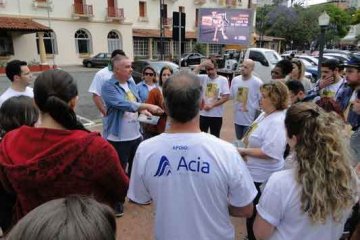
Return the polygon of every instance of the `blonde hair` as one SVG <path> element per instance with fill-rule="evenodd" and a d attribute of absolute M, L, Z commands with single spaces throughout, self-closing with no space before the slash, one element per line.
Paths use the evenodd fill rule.
<path fill-rule="evenodd" d="M 308 214 L 313 223 L 325 223 L 327 217 L 331 216 L 335 221 L 339 221 L 342 216 L 345 209 L 351 207 L 354 203 L 357 191 L 356 184 L 356 177 L 350 163 L 350 154 L 344 141 L 345 137 L 342 132 L 341 121 L 333 114 L 329 114 L 313 103 L 297 103 L 290 107 L 287 112 L 285 124 L 289 138 L 290 137 L 296 136 L 298 142 L 295 146 L 295 150 L 297 162 L 296 171 L 296 180 L 301 186 L 301 209 Z"/>
<path fill-rule="evenodd" d="M 260 89 L 261 92 L 265 92 L 274 106 L 276 110 L 283 110 L 287 108 L 288 107 L 289 99 L 289 91 L 286 85 L 280 81 L 273 81 L 273 82 L 262 85 Z"/>
<path fill-rule="evenodd" d="M 299 71 L 299 75 L 297 79 L 292 79 L 295 80 L 302 80 L 304 78 L 305 74 L 305 66 L 303 62 L 300 59 L 294 58 L 290 61 L 298 67 Z"/>

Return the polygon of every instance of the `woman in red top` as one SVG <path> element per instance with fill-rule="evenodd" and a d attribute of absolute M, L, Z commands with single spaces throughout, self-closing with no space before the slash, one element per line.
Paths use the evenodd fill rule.
<path fill-rule="evenodd" d="M 128 179 L 120 165 L 116 152 L 110 144 L 97 133 L 88 132 L 77 119 L 74 109 L 78 100 L 78 92 L 76 84 L 70 74 L 61 70 L 49 70 L 39 75 L 34 84 L 34 100 L 40 111 L 40 121 L 37 127 L 24 126 L 6 134 L 0 145 L 0 173 L 1 187 L 7 191 L 16 193 L 14 223 L 30 211 L 43 203 L 53 199 L 60 198 L 73 194 L 92 196 L 99 201 L 107 204 L 112 207 L 125 198 L 128 185 Z"/>
<path fill-rule="evenodd" d="M 165 66 L 161 69 L 159 79 L 159 87 L 152 89 L 149 93 L 146 103 L 156 105 L 160 107 L 164 110 L 164 101 L 162 93 L 162 86 L 167 79 L 173 74 L 173 69 L 169 66 Z M 155 136 L 164 132 L 165 131 L 166 123 L 166 115 L 164 112 L 160 117 L 159 121 L 158 121 L 157 125 L 153 125 L 147 124 L 144 127 L 144 138 L 146 139 Z"/>

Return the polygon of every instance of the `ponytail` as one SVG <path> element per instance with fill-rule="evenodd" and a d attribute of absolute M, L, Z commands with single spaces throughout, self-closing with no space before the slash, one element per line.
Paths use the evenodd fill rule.
<path fill-rule="evenodd" d="M 41 112 L 47 113 L 57 122 L 67 129 L 72 130 L 86 130 L 81 122 L 79 122 L 73 109 L 69 106 L 69 102 L 78 95 L 78 92 L 76 84 L 74 80 L 70 74 L 62 70 L 49 70 L 40 74 L 36 79 L 34 85 L 34 99 Z"/>

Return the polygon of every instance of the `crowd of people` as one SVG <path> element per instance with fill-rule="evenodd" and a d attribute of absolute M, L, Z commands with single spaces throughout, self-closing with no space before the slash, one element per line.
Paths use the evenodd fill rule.
<path fill-rule="evenodd" d="M 143 81 L 136 84 L 132 77 L 131 61 L 122 50 L 115 50 L 111 55 L 111 63 L 95 74 L 89 90 L 103 121 L 102 135 L 88 130 L 79 122 L 75 113 L 78 97 L 76 82 L 70 74 L 62 70 L 49 70 L 39 74 L 31 89 L 32 75 L 25 61 L 13 60 L 7 64 L 6 74 L 12 84 L 0 97 L 0 127 L 1 131 L 0 154 L 0 225 L 8 239 L 116 239 L 116 217 L 122 217 L 126 199 L 135 204 L 153 204 L 155 208 L 155 239 L 235 239 L 235 231 L 229 216 L 246 218 L 247 239 L 340 239 L 346 232 L 351 240 L 359 238 L 360 114 L 360 62 L 353 58 L 344 67 L 334 60 L 321 62 L 321 78 L 314 84 L 304 76 L 304 65 L 297 59 L 279 61 L 268 79 L 260 79 L 253 74 L 255 63 L 250 58 L 243 61 L 240 75 L 230 81 L 217 73 L 217 62 L 208 58 L 192 71 L 175 72 L 168 66 L 163 67 L 158 75 L 155 69 L 147 65 L 142 71 Z M 224 117 L 224 103 L 233 101 L 235 142 L 231 144 L 219 138 Z M 204 69 L 206 74 L 199 74 Z"/>

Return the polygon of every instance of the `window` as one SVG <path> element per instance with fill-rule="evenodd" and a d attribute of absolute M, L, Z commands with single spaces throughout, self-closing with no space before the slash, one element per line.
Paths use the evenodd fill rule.
<path fill-rule="evenodd" d="M 263 66 L 269 66 L 269 64 L 265 57 L 262 53 L 254 51 L 250 51 L 249 58 L 254 61 L 260 62 Z"/>
<path fill-rule="evenodd" d="M 148 39 L 144 38 L 134 38 L 134 55 L 137 56 L 143 56 L 147 57 L 148 55 Z"/>
<path fill-rule="evenodd" d="M 155 56 L 159 56 L 160 54 L 160 40 L 156 39 L 158 40 L 154 40 L 154 43 L 152 47 L 153 47 L 153 55 Z M 170 55 L 170 41 L 165 39 L 163 41 L 164 51 L 164 55 Z"/>
<path fill-rule="evenodd" d="M 185 13 L 185 7 L 183 6 L 179 6 L 179 12 Z"/>
<path fill-rule="evenodd" d="M 79 29 L 75 34 L 75 39 L 76 49 L 77 53 L 84 54 L 88 54 L 92 52 L 92 44 L 90 34 L 87 30 L 83 29 Z"/>
<path fill-rule="evenodd" d="M 5 56 L 14 55 L 13 41 L 12 40 L 11 36 L 7 35 L 9 34 L 5 32 L 0 32 L 0 56 Z"/>
<path fill-rule="evenodd" d="M 192 52 L 191 43 L 190 41 L 185 41 L 185 48 L 184 52 Z"/>
<path fill-rule="evenodd" d="M 209 55 L 217 55 L 221 52 L 222 46 L 221 44 L 209 44 Z"/>
<path fill-rule="evenodd" d="M 57 54 L 58 52 L 56 40 L 55 34 L 52 32 L 45 32 L 43 37 L 46 53 L 47 54 Z M 37 32 L 36 34 L 36 39 L 37 51 L 38 55 L 40 53 L 39 48 L 39 38 Z"/>
<path fill-rule="evenodd" d="M 109 53 L 117 49 L 122 49 L 122 41 L 119 34 L 115 31 L 110 31 L 108 34 L 107 38 L 108 42 L 108 51 Z"/>
<path fill-rule="evenodd" d="M 140 1 L 139 4 L 139 17 L 145 17 L 147 16 L 146 11 L 146 2 Z"/>

